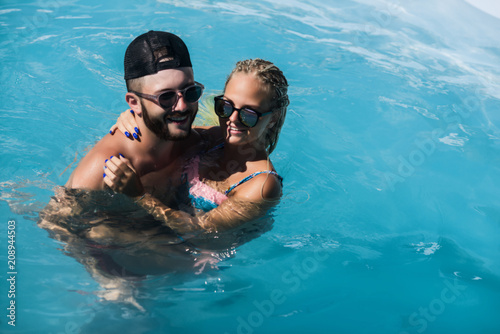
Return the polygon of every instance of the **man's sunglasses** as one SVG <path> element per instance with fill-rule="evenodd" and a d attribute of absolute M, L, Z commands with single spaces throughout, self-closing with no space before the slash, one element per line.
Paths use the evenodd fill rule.
<path fill-rule="evenodd" d="M 201 98 L 204 88 L 204 87 L 201 83 L 195 82 L 194 85 L 189 86 L 181 90 L 168 90 L 163 92 L 158 95 L 152 95 L 140 93 L 132 90 L 128 91 L 137 95 L 138 96 L 153 102 L 161 107 L 165 109 L 170 109 L 175 106 L 179 99 L 179 92 L 182 95 L 186 103 L 193 103 L 197 102 Z"/>
<path fill-rule="evenodd" d="M 223 99 L 223 95 L 221 95 L 214 97 L 215 107 L 215 112 L 219 117 L 223 118 L 227 118 L 231 116 L 234 111 L 238 111 L 238 117 L 240 122 L 244 125 L 248 127 L 254 127 L 257 123 L 260 117 L 269 114 L 273 112 L 271 111 L 263 113 L 258 112 L 247 107 L 244 107 L 239 109 L 235 108 L 232 102 L 227 100 Z"/>

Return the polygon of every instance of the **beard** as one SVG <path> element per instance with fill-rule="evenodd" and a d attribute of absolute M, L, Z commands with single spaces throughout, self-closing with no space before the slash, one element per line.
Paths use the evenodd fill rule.
<path fill-rule="evenodd" d="M 170 140 L 171 141 L 177 141 L 186 139 L 190 135 L 191 129 L 191 125 L 195 117 L 192 117 L 191 121 L 188 128 L 187 132 L 180 134 L 175 135 L 171 134 L 168 128 L 168 124 L 166 122 L 159 119 L 151 119 L 148 112 L 146 107 L 141 100 L 141 104 L 143 113 L 143 119 L 145 124 L 148 129 L 152 132 L 159 138 L 166 141 Z"/>

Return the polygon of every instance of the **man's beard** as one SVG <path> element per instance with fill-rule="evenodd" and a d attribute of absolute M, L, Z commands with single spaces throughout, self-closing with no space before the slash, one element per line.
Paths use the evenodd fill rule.
<path fill-rule="evenodd" d="M 159 138 L 166 141 L 170 140 L 171 141 L 177 141 L 186 139 L 189 135 L 191 130 L 191 123 L 186 133 L 175 135 L 170 134 L 170 132 L 168 128 L 168 124 L 158 119 L 152 120 L 149 116 L 147 109 L 141 101 L 141 104 L 144 122 L 147 128 L 151 131 Z"/>

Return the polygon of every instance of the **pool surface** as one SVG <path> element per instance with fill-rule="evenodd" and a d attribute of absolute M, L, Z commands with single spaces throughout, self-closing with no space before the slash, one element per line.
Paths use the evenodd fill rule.
<path fill-rule="evenodd" d="M 492 1 L 439 0 L 239 1 L 94 1 L 69 0 L 3 1 L 0 5 L 0 46 L 2 101 L 0 105 L 1 160 L 0 189 L 0 333 L 488 333 L 500 333 L 500 196 L 500 8 Z M 101 302 L 95 293 L 100 288 L 80 263 L 60 250 L 64 247 L 36 225 L 39 211 L 49 202 L 56 186 L 64 184 L 83 153 L 106 133 L 120 112 L 127 108 L 124 99 L 123 54 L 133 38 L 151 29 L 176 33 L 188 44 L 197 80 L 205 85 L 207 95 L 222 91 L 226 77 L 237 60 L 259 57 L 275 62 L 289 79 L 291 104 L 272 160 L 284 180 L 284 198 L 275 211 L 273 229 L 236 249 L 214 269 L 202 272 L 151 276 L 138 287 L 138 298 L 145 312 L 120 303 Z M 15 300 L 15 326 L 9 325 L 10 303 Z M 15 266 L 10 268 L 8 249 L 15 244 Z M 15 242 L 8 236 L 15 229 Z"/>

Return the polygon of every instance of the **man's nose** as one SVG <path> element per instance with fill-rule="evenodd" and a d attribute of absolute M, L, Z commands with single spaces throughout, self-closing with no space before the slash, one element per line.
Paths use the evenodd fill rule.
<path fill-rule="evenodd" d="M 185 100 L 184 95 L 180 92 L 177 93 L 177 100 L 173 107 L 172 106 L 172 111 L 177 111 L 181 112 L 185 111 L 188 107 L 188 106 Z"/>

